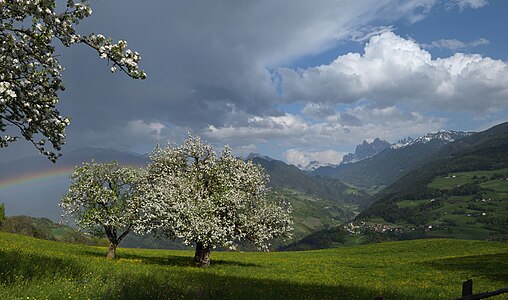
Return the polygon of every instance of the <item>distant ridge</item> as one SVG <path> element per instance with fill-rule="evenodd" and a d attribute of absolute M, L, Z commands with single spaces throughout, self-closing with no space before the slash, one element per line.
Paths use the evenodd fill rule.
<path fill-rule="evenodd" d="M 406 138 L 407 139 L 400 140 L 395 144 L 391 145 L 391 149 L 396 149 L 405 147 L 410 146 L 416 144 L 424 144 L 436 140 L 440 140 L 446 142 L 452 142 L 463 138 L 471 135 L 475 132 L 467 132 L 448 130 L 440 130 L 440 131 L 428 133 L 421 137 L 414 139 L 410 137 Z"/>
<path fill-rule="evenodd" d="M 312 195 L 335 202 L 341 202 L 360 203 L 365 199 L 366 195 L 360 191 L 354 190 L 339 180 L 331 178 L 327 178 L 317 177 L 294 166 L 281 161 L 270 158 L 265 158 L 256 156 L 251 158 L 253 162 L 262 166 L 266 171 L 270 177 L 269 186 L 276 188 L 289 188 L 308 195 Z"/>
<path fill-rule="evenodd" d="M 342 164 L 354 163 L 368 158 L 376 155 L 377 154 L 390 147 L 391 145 L 390 143 L 384 140 L 381 140 L 377 137 L 373 142 L 369 143 L 365 141 L 361 144 L 356 147 L 355 153 L 350 153 L 344 156 L 343 159 Z"/>
<path fill-rule="evenodd" d="M 323 176 L 340 179 L 343 182 L 367 189 L 378 189 L 391 184 L 406 173 L 433 156 L 439 149 L 453 141 L 462 139 L 473 134 L 469 132 L 447 131 L 443 131 L 445 130 L 427 134 L 419 138 L 415 139 L 408 138 L 386 148 L 380 152 L 373 156 L 354 163 L 344 164 L 332 167 L 321 167 L 311 173 L 315 175 Z"/>

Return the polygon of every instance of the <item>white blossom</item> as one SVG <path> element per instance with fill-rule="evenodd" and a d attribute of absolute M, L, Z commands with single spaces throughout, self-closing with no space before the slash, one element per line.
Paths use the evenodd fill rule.
<path fill-rule="evenodd" d="M 218 157 L 210 145 L 203 144 L 199 138 L 190 136 L 181 146 L 169 145 L 165 148 L 155 147 L 150 157 L 152 161 L 149 165 L 147 179 L 141 190 L 145 203 L 142 207 L 143 219 L 136 227 L 137 231 L 144 232 L 156 231 L 182 239 L 185 244 L 200 244 L 204 247 L 212 248 L 218 245 L 234 250 L 242 240 L 248 240 L 254 243 L 259 249 L 268 250 L 270 240 L 277 237 L 289 237 L 291 231 L 290 204 L 270 200 L 267 196 L 267 185 L 268 177 L 260 166 L 233 156 L 228 146 Z"/>
<path fill-rule="evenodd" d="M 102 59 L 108 58 L 112 71 L 120 70 L 135 79 L 146 79 L 146 73 L 137 67 L 141 58 L 139 54 L 128 49 L 125 41 L 121 40 L 116 43 L 100 34 L 79 35 L 75 28 L 80 21 L 90 16 L 92 11 L 88 0 L 75 1 L 69 0 L 65 8 L 60 12 L 56 12 L 57 5 L 55 0 L 43 1 L 17 0 L 15 1 L 0 1 L 0 132 L 4 132 L 10 127 L 19 131 L 21 136 L 32 143 L 39 151 L 53 161 L 57 159 L 62 146 L 65 141 L 65 129 L 70 119 L 62 117 L 56 107 L 59 91 L 63 91 L 65 87 L 61 79 L 61 72 L 65 69 L 59 64 L 55 50 L 54 42 L 58 40 L 66 47 L 79 43 L 86 44 L 96 51 Z M 5 138 L 0 136 L 0 147 L 6 147 L 20 137 Z M 49 140 L 51 151 L 41 146 L 39 138 Z M 25 122 L 28 118 L 32 122 Z"/>
<path fill-rule="evenodd" d="M 139 197 L 139 186 L 145 175 L 145 171 L 134 167 L 120 167 L 117 162 L 105 163 L 97 163 L 93 161 L 89 163 L 84 163 L 81 167 L 77 167 L 71 177 L 72 182 L 68 191 L 61 200 L 60 205 L 64 211 L 64 217 L 74 217 L 78 226 L 93 233 L 105 234 L 115 249 L 120 242 L 131 230 L 136 223 L 140 221 L 140 213 L 141 197 Z"/>

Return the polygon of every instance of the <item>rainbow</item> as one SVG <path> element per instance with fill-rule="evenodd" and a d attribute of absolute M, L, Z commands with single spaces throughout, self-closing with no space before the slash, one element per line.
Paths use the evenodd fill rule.
<path fill-rule="evenodd" d="M 17 186 L 27 184 L 33 183 L 37 181 L 49 179 L 57 177 L 65 176 L 69 177 L 74 171 L 74 167 L 62 167 L 58 168 L 54 168 L 54 169 L 38 171 L 30 173 L 26 173 L 6 178 L 0 179 L 0 189 L 8 188 Z"/>

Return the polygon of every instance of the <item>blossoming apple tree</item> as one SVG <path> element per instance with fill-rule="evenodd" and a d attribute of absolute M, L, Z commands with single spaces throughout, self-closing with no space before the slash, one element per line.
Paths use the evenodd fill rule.
<path fill-rule="evenodd" d="M 117 162 L 105 163 L 98 163 L 94 161 L 90 163 L 84 163 L 81 167 L 77 167 L 71 177 L 72 181 L 69 190 L 61 200 L 60 205 L 63 209 L 66 216 L 75 216 L 76 223 L 81 229 L 85 229 L 97 235 L 106 235 L 110 243 L 107 258 L 115 258 L 116 248 L 125 236 L 132 230 L 134 225 L 139 221 L 139 212 L 141 201 L 138 192 L 138 188 L 144 177 L 145 170 L 129 166 L 119 166 Z"/>
<path fill-rule="evenodd" d="M 146 181 L 142 188 L 145 201 L 142 220 L 137 228 L 141 231 L 149 232 L 155 230 L 180 239 L 187 245 L 192 244 L 196 245 L 194 262 L 199 266 L 208 266 L 210 262 L 210 250 L 219 245 L 234 250 L 242 240 L 248 240 L 255 244 L 259 249 L 268 250 L 270 240 L 277 237 L 289 237 L 291 231 L 290 206 L 285 203 L 277 203 L 268 199 L 266 185 L 268 178 L 261 167 L 233 156 L 227 146 L 218 157 L 210 145 L 205 144 L 197 137 L 190 136 L 181 146 L 156 147 L 151 154 L 151 162 L 148 167 Z"/>
<path fill-rule="evenodd" d="M 74 44 L 85 44 L 95 50 L 101 58 L 107 60 L 112 72 L 119 70 L 136 79 L 146 79 L 146 73 L 138 68 L 140 57 L 139 53 L 129 50 L 125 41 L 121 40 L 116 43 L 100 34 L 81 35 L 76 32 L 76 27 L 80 21 L 90 16 L 92 12 L 88 0 L 75 1 L 67 0 L 65 9 L 57 12 L 56 0 L 0 0 L 0 132 L 7 134 L 0 137 L 0 149 L 19 139 L 19 134 L 34 145 L 40 152 L 55 163 L 65 139 L 65 129 L 71 120 L 60 115 L 56 105 L 59 99 L 58 92 L 65 88 L 60 75 L 64 68 L 59 64 L 55 50 L 54 41 L 59 40 L 64 46 L 69 47 Z M 45 145 L 49 141 L 51 145 Z"/>

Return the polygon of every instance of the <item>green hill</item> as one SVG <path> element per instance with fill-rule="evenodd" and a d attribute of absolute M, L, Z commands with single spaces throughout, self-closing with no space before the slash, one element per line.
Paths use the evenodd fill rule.
<path fill-rule="evenodd" d="M 339 225 L 357 215 L 358 206 L 353 204 L 338 203 L 302 193 L 297 191 L 285 188 L 278 188 L 273 191 L 271 195 L 278 198 L 291 203 L 293 208 L 292 216 L 294 224 L 293 240 L 282 243 L 278 243 L 277 246 L 284 245 L 297 240 L 314 232 L 327 228 Z"/>
<path fill-rule="evenodd" d="M 121 247 L 118 251 L 118 259 L 114 261 L 105 259 L 106 248 L 52 242 L 0 232 L 0 299 L 254 299 L 373 299 L 380 294 L 387 299 L 452 299 L 460 296 L 462 283 L 465 279 L 473 278 L 475 292 L 491 291 L 508 286 L 508 245 L 504 243 L 450 240 L 443 239 L 410 241 L 314 251 L 265 253 L 231 252 L 212 252 L 212 267 L 205 269 L 199 269 L 192 266 L 193 251 L 126 249 Z"/>
<path fill-rule="evenodd" d="M 377 195 L 377 201 L 360 215 L 360 217 L 372 214 L 376 209 L 404 199 L 408 197 L 416 197 L 421 198 L 432 194 L 435 191 L 427 185 L 437 176 L 445 176 L 454 172 L 460 172 L 486 170 L 494 170 L 508 167 L 508 123 L 503 123 L 483 132 L 479 132 L 461 140 L 451 143 L 441 149 L 435 156 L 433 160 L 413 171 L 409 173 Z"/>
<path fill-rule="evenodd" d="M 416 169 L 408 173 L 372 198 L 373 204 L 363 211 L 350 223 L 315 232 L 304 238 L 284 248 L 293 250 L 317 249 L 341 245 L 352 245 L 394 240 L 402 240 L 435 237 L 443 237 L 463 239 L 498 240 L 508 240 L 508 157 L 508 123 L 504 123 L 483 132 L 477 133 L 444 146 L 423 164 Z"/>
<path fill-rule="evenodd" d="M 284 201 L 292 204 L 293 209 L 292 216 L 294 223 L 293 239 L 286 241 L 276 241 L 272 247 L 279 247 L 295 241 L 314 232 L 331 227 L 336 226 L 354 217 L 358 212 L 358 205 L 327 200 L 286 188 L 275 188 L 269 193 L 269 197 L 277 198 Z M 12 233 L 16 233 L 43 239 L 91 245 L 96 245 L 98 244 L 107 245 L 107 240 L 93 237 L 84 234 L 69 226 L 58 224 L 46 218 L 38 218 L 26 216 L 11 216 L 0 222 L 0 230 Z M 164 249 L 189 249 L 180 243 L 158 238 L 151 234 L 145 235 L 138 235 L 131 232 L 122 242 L 122 247 L 137 248 Z M 255 249 L 250 245 L 245 243 L 243 249 Z"/>
<path fill-rule="evenodd" d="M 318 176 L 314 176 L 307 172 L 301 170 L 294 166 L 290 165 L 278 160 L 268 159 L 259 157 L 255 157 L 250 159 L 255 163 L 261 165 L 266 171 L 270 178 L 269 186 L 275 188 L 288 188 L 308 195 L 315 196 L 337 203 L 351 203 L 363 205 L 368 195 L 364 192 L 347 185 L 337 179 L 322 177 Z"/>
<path fill-rule="evenodd" d="M 480 239 L 508 239 L 508 180 L 508 127 L 508 123 L 504 123 L 443 147 L 436 155 L 435 160 L 406 175 L 377 196 L 377 201 L 367 209 L 360 213 L 355 221 L 371 223 L 375 221 L 393 227 L 404 228 L 409 237 L 418 236 L 441 236 Z M 408 227 L 411 231 L 407 232 Z"/>
<path fill-rule="evenodd" d="M 427 186 L 427 194 L 407 194 L 403 197 L 383 206 L 379 204 L 361 214 L 354 223 L 362 223 L 363 228 L 372 228 L 377 224 L 398 230 L 394 232 L 386 232 L 394 238 L 448 237 L 461 239 L 508 240 L 508 169 L 499 169 L 501 170 L 461 172 L 442 176 L 436 176 Z"/>
<path fill-rule="evenodd" d="M 27 216 L 10 216 L 0 221 L 0 231 L 19 234 L 36 238 L 64 242 L 91 245 L 106 245 L 108 244 L 106 240 L 89 236 L 84 234 L 69 226 L 55 223 L 51 220 L 47 218 L 38 218 Z"/>

